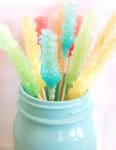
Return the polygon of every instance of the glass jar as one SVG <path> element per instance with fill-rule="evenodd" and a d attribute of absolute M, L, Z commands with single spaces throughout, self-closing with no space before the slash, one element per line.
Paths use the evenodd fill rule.
<path fill-rule="evenodd" d="M 41 100 L 41 101 L 29 95 L 25 92 L 23 88 L 20 89 L 18 104 L 18 112 L 15 119 L 14 124 L 14 144 L 15 150 L 96 150 L 96 137 L 93 120 L 92 117 L 92 105 L 90 100 L 88 94 L 81 97 L 80 98 L 68 101 L 61 101 L 57 102 Z"/>

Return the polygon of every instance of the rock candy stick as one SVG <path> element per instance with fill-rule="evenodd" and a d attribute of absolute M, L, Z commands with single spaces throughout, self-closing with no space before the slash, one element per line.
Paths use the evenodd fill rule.
<path fill-rule="evenodd" d="M 21 83 L 27 92 L 31 95 L 37 97 L 40 91 L 40 87 L 37 81 L 37 79 L 35 75 L 33 73 L 32 66 L 28 58 L 24 55 L 23 50 L 19 47 L 18 42 L 14 40 L 12 35 L 9 29 L 6 25 L 0 25 L 0 49 L 1 49 L 5 52 L 6 52 L 7 55 L 11 61 L 14 66 L 19 77 L 21 81 Z"/>

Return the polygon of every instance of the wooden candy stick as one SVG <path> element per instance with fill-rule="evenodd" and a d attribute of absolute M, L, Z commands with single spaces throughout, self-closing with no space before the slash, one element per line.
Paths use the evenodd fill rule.
<path fill-rule="evenodd" d="M 65 82 L 66 77 L 68 70 L 70 61 L 70 57 L 67 57 L 66 60 L 64 68 L 64 71 L 62 79 L 62 84 L 61 95 L 61 99 L 62 101 L 65 100 L 66 92 L 67 92 L 67 88 Z"/>

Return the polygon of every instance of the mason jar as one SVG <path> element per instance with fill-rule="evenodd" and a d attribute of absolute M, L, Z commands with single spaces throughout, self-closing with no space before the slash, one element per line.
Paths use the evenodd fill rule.
<path fill-rule="evenodd" d="M 18 110 L 14 123 L 14 150 L 96 150 L 96 137 L 93 119 L 92 112 L 92 104 L 88 94 L 76 99 L 65 101 L 54 101 L 40 100 L 31 96 L 27 94 L 23 88 L 21 86 L 19 94 L 19 99 L 17 104 Z"/>

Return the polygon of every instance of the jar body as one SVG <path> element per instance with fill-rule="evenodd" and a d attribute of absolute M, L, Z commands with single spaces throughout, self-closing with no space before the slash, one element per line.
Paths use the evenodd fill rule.
<path fill-rule="evenodd" d="M 29 109 L 26 105 L 28 105 L 27 103 L 22 102 L 18 105 L 20 106 L 19 111 L 16 116 L 16 118 L 14 124 L 14 144 L 15 150 L 60 150 L 58 149 L 65 150 L 96 150 L 96 138 L 94 126 L 92 118 L 91 113 L 88 113 L 85 118 L 85 116 L 78 117 L 77 111 L 76 110 L 76 114 L 73 107 L 67 108 L 65 108 L 61 110 L 55 110 L 52 105 L 52 112 L 48 113 L 51 109 L 49 109 L 50 104 L 45 108 L 50 110 L 45 112 L 45 109 L 42 114 L 41 112 L 43 108 L 43 104 L 40 108 L 39 112 L 34 112 L 32 116 L 31 112 L 32 114 L 33 109 Z M 59 118 L 58 118 L 61 111 L 63 111 L 65 117 L 66 113 L 68 116 L 67 118 L 62 116 L 61 115 L 61 119 Z M 53 113 L 57 113 L 52 116 L 53 117 L 50 116 Z M 29 102 L 33 107 L 34 108 L 35 105 L 33 105 Z M 73 118 L 69 118 L 71 117 L 73 113 Z M 22 112 L 20 108 L 24 108 L 22 110 Z M 25 111 L 23 113 L 23 111 L 25 107 Z M 35 118 L 34 114 L 37 114 Z M 60 106 L 62 105 L 61 103 L 59 107 L 61 109 Z M 84 108 L 85 109 L 81 109 L 81 111 L 86 109 Z M 78 111 L 79 114 L 81 112 L 79 111 Z M 64 102 L 63 105 L 65 105 Z M 85 114 L 87 113 L 86 111 Z"/>

